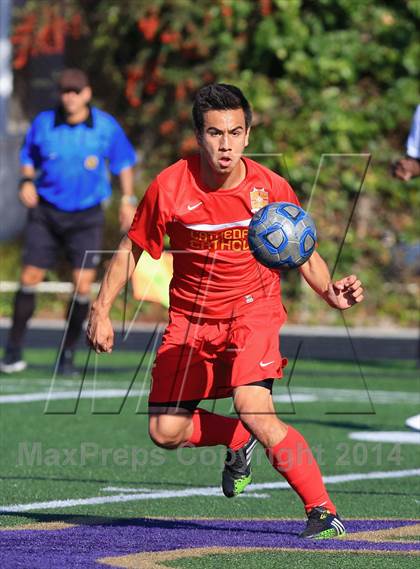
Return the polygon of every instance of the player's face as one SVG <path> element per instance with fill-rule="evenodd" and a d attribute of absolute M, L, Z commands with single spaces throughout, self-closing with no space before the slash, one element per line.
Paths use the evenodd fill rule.
<path fill-rule="evenodd" d="M 74 90 L 68 90 L 62 91 L 60 95 L 61 99 L 61 103 L 65 111 L 69 115 L 76 115 L 82 111 L 90 101 L 92 95 L 90 87 L 86 87 L 80 91 Z"/>
<path fill-rule="evenodd" d="M 198 143 L 200 147 L 201 153 L 212 170 L 217 174 L 222 176 L 226 176 L 233 172 L 235 168 L 238 164 L 245 148 L 248 144 L 249 134 L 249 129 L 246 130 L 244 113 L 242 109 L 235 109 L 233 110 L 212 110 L 204 113 L 204 127 L 202 135 L 198 136 Z"/>

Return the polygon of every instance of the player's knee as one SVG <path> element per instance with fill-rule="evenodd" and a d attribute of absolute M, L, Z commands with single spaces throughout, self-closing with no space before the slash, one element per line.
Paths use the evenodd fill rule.
<path fill-rule="evenodd" d="M 184 431 L 176 428 L 172 425 L 170 421 L 161 420 L 151 421 L 149 423 L 149 435 L 154 444 L 158 446 L 169 450 L 178 448 L 185 440 Z"/>
<path fill-rule="evenodd" d="M 92 287 L 92 283 L 90 282 L 85 282 L 81 281 L 74 285 L 77 286 L 77 296 L 81 297 L 82 298 L 87 298 L 89 302 Z"/>
<path fill-rule="evenodd" d="M 89 302 L 91 290 L 92 288 L 92 283 L 79 283 L 78 286 L 77 291 L 77 295 L 81 298 L 86 298 L 88 303 Z"/>
<path fill-rule="evenodd" d="M 25 288 L 30 289 L 28 288 L 34 287 L 41 282 L 44 278 L 45 274 L 45 270 L 35 267 L 27 266 L 23 268 L 21 275 L 21 288 Z"/>
<path fill-rule="evenodd" d="M 182 437 L 178 434 L 174 433 L 170 433 L 164 432 L 160 430 L 149 430 L 149 434 L 151 439 L 155 445 L 168 450 L 176 449 L 184 442 Z"/>
<path fill-rule="evenodd" d="M 96 271 L 89 269 L 75 269 L 72 276 L 74 285 L 77 290 L 77 294 L 83 297 L 90 295 L 93 283 L 95 279 Z"/>

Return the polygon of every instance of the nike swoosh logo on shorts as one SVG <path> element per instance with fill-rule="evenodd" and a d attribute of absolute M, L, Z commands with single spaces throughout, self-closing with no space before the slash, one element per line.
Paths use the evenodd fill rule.
<path fill-rule="evenodd" d="M 267 367 L 269 365 L 274 363 L 274 359 L 273 361 L 267 362 L 263 362 L 261 361 L 259 365 L 262 367 Z"/>
<path fill-rule="evenodd" d="M 192 211 L 199 207 L 203 202 L 201 201 L 196 204 L 192 205 L 188 205 L 187 208 L 190 211 Z"/>

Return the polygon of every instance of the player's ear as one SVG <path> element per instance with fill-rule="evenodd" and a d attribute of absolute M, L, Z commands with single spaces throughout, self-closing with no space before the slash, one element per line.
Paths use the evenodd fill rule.
<path fill-rule="evenodd" d="M 86 103 L 86 104 L 90 102 L 92 98 L 92 91 L 91 87 L 88 86 L 84 88 L 81 93 L 83 94 L 83 98 Z"/>
<path fill-rule="evenodd" d="M 203 133 L 195 129 L 194 131 L 198 145 L 201 145 L 202 143 Z"/>

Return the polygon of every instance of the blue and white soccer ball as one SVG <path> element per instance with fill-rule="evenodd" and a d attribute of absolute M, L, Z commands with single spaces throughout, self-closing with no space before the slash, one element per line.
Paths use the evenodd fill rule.
<path fill-rule="evenodd" d="M 310 215 L 300 207 L 292 203 L 284 202 L 275 202 L 267 205 L 254 214 L 249 226 L 248 240 L 251 252 L 258 261 L 265 266 L 272 269 L 289 269 L 298 267 L 307 261 L 315 249 L 317 237 L 315 224 Z"/>

